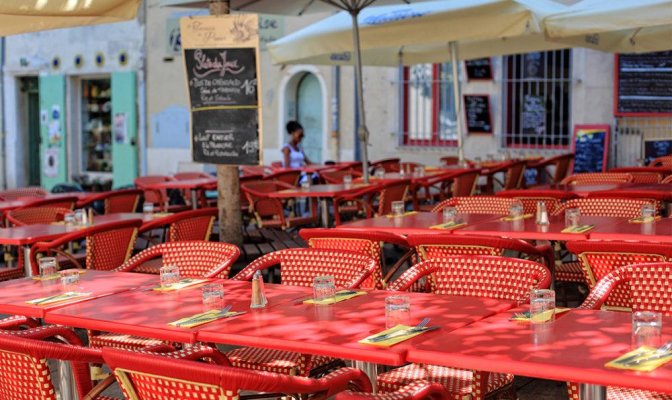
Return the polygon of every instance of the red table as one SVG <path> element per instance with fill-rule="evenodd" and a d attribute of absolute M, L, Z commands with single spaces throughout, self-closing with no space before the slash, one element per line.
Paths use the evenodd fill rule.
<path fill-rule="evenodd" d="M 591 196 L 597 196 L 604 195 L 608 197 L 615 197 L 618 195 L 628 198 L 654 199 L 659 201 L 672 202 L 672 184 L 639 184 L 633 183 L 625 187 L 602 191 L 595 191 L 591 193 Z"/>
<path fill-rule="evenodd" d="M 28 304 L 26 301 L 58 294 L 62 292 L 59 279 L 45 281 L 35 280 L 31 278 L 23 278 L 0 282 L 0 313 L 15 314 L 37 318 L 44 318 L 47 312 L 77 303 L 84 303 L 108 295 L 155 283 L 158 281 L 158 277 L 154 275 L 88 270 L 80 276 L 80 292 L 92 292 L 92 295 L 85 298 L 79 298 L 50 305 L 40 306 Z"/>
<path fill-rule="evenodd" d="M 663 218 L 652 223 L 642 224 L 628 223 L 628 219 L 622 218 L 618 224 L 611 226 L 614 228 L 610 229 L 603 227 L 594 231 L 591 231 L 589 235 L 590 239 L 605 240 L 619 240 L 640 241 L 666 243 L 672 243 L 672 218 Z"/>
<path fill-rule="evenodd" d="M 672 365 L 668 364 L 648 374 L 604 368 L 604 364 L 630 350 L 631 338 L 631 313 L 584 310 L 576 310 L 560 316 L 550 324 L 533 324 L 510 321 L 511 312 L 502 313 L 453 332 L 440 331 L 408 350 L 407 361 L 434 364 L 452 367 L 513 374 L 552 380 L 580 382 L 593 385 L 618 386 L 672 393 Z M 663 322 L 664 341 L 672 338 L 672 318 L 666 317 Z"/>
<path fill-rule="evenodd" d="M 80 201 L 89 200 L 87 199 L 93 197 L 101 195 L 100 193 L 92 192 L 70 192 L 68 193 L 48 194 L 42 197 L 23 197 L 13 200 L 8 200 L 0 201 L 0 212 L 3 212 L 26 206 L 28 206 L 32 203 L 37 201 L 49 199 L 56 199 L 64 197 L 76 197 L 80 199 Z"/>
<path fill-rule="evenodd" d="M 213 177 L 214 178 L 203 178 L 184 180 L 174 180 L 144 185 L 143 188 L 153 190 L 157 190 L 163 192 L 169 189 L 190 190 L 191 194 L 192 209 L 196 209 L 198 205 L 197 190 L 215 190 L 217 187 L 217 179 Z M 168 200 L 166 197 L 166 203 Z M 166 204 L 166 210 L 168 205 Z"/>
<path fill-rule="evenodd" d="M 403 235 L 437 233 L 435 234 L 448 234 L 453 232 L 457 232 L 470 226 L 494 220 L 498 220 L 502 216 L 491 214 L 462 214 L 458 217 L 468 224 L 466 227 L 453 230 L 442 230 L 430 229 L 431 226 L 444 223 L 442 213 L 420 212 L 396 218 L 384 216 L 350 222 L 339 225 L 338 228 L 363 231 L 381 231 L 395 233 Z"/>
<path fill-rule="evenodd" d="M 610 184 L 588 185 L 564 185 L 558 184 L 534 186 L 529 189 L 534 191 L 536 196 L 542 195 L 546 192 L 549 197 L 559 197 L 553 195 L 559 193 L 563 195 L 568 194 L 572 194 L 578 197 L 587 197 L 595 192 L 616 190 L 617 189 L 628 189 L 638 184 L 626 183 L 620 184 Z M 506 191 L 508 197 L 519 195 L 520 196 L 526 196 L 527 189 L 512 189 Z"/>
<path fill-rule="evenodd" d="M 58 309 L 47 313 L 46 322 L 82 328 L 109 331 L 118 333 L 136 335 L 184 343 L 194 343 L 196 339 L 196 332 L 207 325 L 191 328 L 180 328 L 167 325 L 171 322 L 204 311 L 202 305 L 202 291 L 200 285 L 173 292 L 162 292 L 154 291 L 149 288 L 126 292 Z M 250 311 L 251 283 L 225 280 L 214 280 L 223 284 L 225 289 L 224 304 L 232 306 L 232 311 Z M 265 292 L 270 305 L 261 312 L 270 312 L 275 305 L 307 296 L 313 292 L 308 288 L 275 285 L 267 284 Z M 218 323 L 236 323 L 239 319 L 246 318 L 247 314 L 225 319 Z M 152 274 L 151 283 L 159 284 L 158 276 Z"/>

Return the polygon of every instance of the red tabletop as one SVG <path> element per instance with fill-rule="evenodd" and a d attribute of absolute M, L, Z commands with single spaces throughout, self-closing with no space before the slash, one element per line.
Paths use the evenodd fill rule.
<path fill-rule="evenodd" d="M 622 184 L 610 184 L 588 185 L 562 185 L 558 184 L 548 185 L 540 185 L 531 187 L 530 190 L 534 190 L 535 196 L 544 195 L 545 191 L 549 197 L 555 197 L 554 194 L 560 193 L 564 195 L 569 193 L 579 197 L 587 197 L 595 192 L 619 189 L 627 189 L 637 184 L 627 183 Z M 526 189 L 512 189 L 506 191 L 508 197 L 519 195 L 520 196 L 526 196 Z"/>
<path fill-rule="evenodd" d="M 71 300 L 50 305 L 40 306 L 29 304 L 25 301 L 51 296 L 63 292 L 59 279 L 45 281 L 35 280 L 31 278 L 23 278 L 0 282 L 0 313 L 7 314 L 16 314 L 38 318 L 44 318 L 46 312 L 77 303 L 86 302 L 104 296 L 124 291 L 156 282 L 159 278 L 155 275 L 89 270 L 80 275 L 80 292 L 92 292 L 91 296 Z"/>
<path fill-rule="evenodd" d="M 672 184 L 648 184 L 634 183 L 624 187 L 601 191 L 595 191 L 590 194 L 592 196 L 597 196 L 604 195 L 612 197 L 621 196 L 628 198 L 642 198 L 655 199 L 661 201 L 672 201 Z"/>
<path fill-rule="evenodd" d="M 620 312 L 576 310 L 560 316 L 551 324 L 534 324 L 510 321 L 511 312 L 502 313 L 453 332 L 438 332 L 410 349 L 407 357 L 408 361 L 461 368 L 505 373 L 561 381 L 570 381 L 607 386 L 618 386 L 672 393 L 672 365 L 668 364 L 649 373 L 640 373 L 605 368 L 604 364 L 630 350 L 631 338 L 631 314 Z M 663 340 L 672 339 L 672 318 L 664 317 L 663 326 Z"/>
<path fill-rule="evenodd" d="M 430 332 L 388 348 L 359 344 L 359 340 L 385 329 L 385 298 L 393 293 L 386 291 L 373 291 L 361 296 L 328 306 L 304 305 L 301 299 L 263 310 L 255 311 L 234 321 L 218 321 L 202 326 L 197 335 L 198 341 L 250 346 L 328 356 L 389 365 L 400 365 L 405 363 L 405 356 L 408 349 L 440 332 L 444 333 L 462 327 L 498 312 L 510 309 L 516 305 L 512 302 L 474 297 L 454 296 L 442 296 L 426 293 L 403 293 L 410 297 L 412 324 L 416 324 L 426 317 L 431 318 L 430 326 L 440 325 L 440 330 Z"/>
<path fill-rule="evenodd" d="M 455 234 L 462 235 L 472 235 L 503 236 L 512 238 L 534 240 L 554 240 L 561 241 L 584 240 L 594 233 L 601 230 L 614 231 L 614 227 L 622 223 L 624 219 L 607 217 L 581 216 L 580 221 L 581 224 L 592 224 L 596 227 L 586 233 L 564 233 L 560 232 L 565 228 L 565 223 L 564 216 L 550 216 L 550 225 L 537 225 L 534 217 L 523 220 L 515 221 L 504 221 L 500 218 L 471 225 L 455 230 Z"/>
<path fill-rule="evenodd" d="M 217 185 L 217 179 L 213 177 L 214 178 L 202 178 L 183 180 L 174 180 L 156 183 L 146 185 L 142 186 L 147 189 L 157 190 L 176 189 L 202 189 L 215 188 Z"/>
<path fill-rule="evenodd" d="M 297 189 L 288 189 L 276 192 L 267 193 L 270 198 L 294 198 L 298 197 L 309 198 L 331 198 L 362 190 L 372 185 L 354 183 L 350 185 L 338 184 L 323 184 L 311 185 L 309 189 L 295 188 Z"/>
<path fill-rule="evenodd" d="M 612 225 L 610 228 L 602 227 L 589 234 L 590 239 L 605 240 L 619 240 L 640 241 L 666 243 L 672 243 L 672 218 L 663 218 L 652 223 L 640 224 L 628 222 L 628 219 L 622 218 L 616 225 Z"/>
<path fill-rule="evenodd" d="M 383 216 L 368 219 L 364 219 L 352 222 L 348 222 L 338 226 L 340 228 L 352 230 L 369 231 L 381 231 L 395 233 L 404 235 L 417 234 L 426 234 L 431 233 L 444 234 L 458 231 L 465 228 L 460 228 L 453 230 L 440 230 L 430 229 L 431 226 L 444 223 L 442 213 L 420 212 L 397 218 L 390 218 Z M 498 220 L 502 216 L 490 214 L 463 214 L 458 217 L 463 221 L 467 223 L 467 227 L 472 225 L 494 220 Z"/>
<path fill-rule="evenodd" d="M 197 331 L 207 325 L 191 328 L 180 328 L 167 325 L 171 322 L 202 312 L 202 290 L 199 285 L 172 292 L 161 292 L 150 290 L 140 290 L 130 291 L 62 308 L 48 313 L 45 320 L 49 323 L 61 324 L 80 328 L 102 330 L 135 335 L 185 343 L 195 343 Z M 232 311 L 250 311 L 251 282 L 216 280 L 224 285 L 225 291 L 224 304 L 232 306 Z M 266 284 L 265 292 L 270 304 L 266 311 L 272 309 L 273 305 L 306 296 L 313 291 L 306 288 Z M 226 323 L 232 323 L 247 316 L 243 315 L 222 320 Z M 151 283 L 159 284 L 159 276 L 153 275 Z"/>
<path fill-rule="evenodd" d="M 67 193 L 49 194 L 42 197 L 22 197 L 14 200 L 10 200 L 0 201 L 0 212 L 3 212 L 22 207 L 27 206 L 34 202 L 47 199 L 55 199 L 65 197 L 77 197 L 82 201 L 87 199 L 91 197 L 100 195 L 99 193 L 91 192 L 71 192 Z"/>

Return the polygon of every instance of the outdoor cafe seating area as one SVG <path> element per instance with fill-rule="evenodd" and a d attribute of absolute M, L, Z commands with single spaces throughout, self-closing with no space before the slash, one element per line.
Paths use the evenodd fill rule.
<path fill-rule="evenodd" d="M 244 220 L 241 246 L 220 242 L 217 235 L 216 178 L 203 174 L 138 177 L 134 188 L 98 193 L 80 192 L 48 193 L 37 187 L 0 192 L 3 221 L 0 240 L 4 247 L 4 265 L 0 272 L 0 357 L 14 368 L 4 369 L 0 392 L 17 389 L 23 398 L 138 399 L 281 397 L 356 399 L 515 399 L 515 375 L 566 383 L 568 396 L 575 398 L 607 388 L 607 399 L 660 399 L 669 397 L 672 368 L 663 364 L 672 358 L 666 342 L 672 337 L 670 311 L 672 220 L 669 215 L 671 169 L 667 158 L 654 160 L 650 166 L 572 175 L 572 153 L 547 159 L 473 160 L 462 164 L 448 157 L 435 167 L 386 158 L 367 165 L 368 183 L 361 163 L 333 164 L 294 170 L 273 166 L 240 168 L 241 210 Z"/>

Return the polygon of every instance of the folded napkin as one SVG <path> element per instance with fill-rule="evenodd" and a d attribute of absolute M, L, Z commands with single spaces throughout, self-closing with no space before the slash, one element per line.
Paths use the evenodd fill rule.
<path fill-rule="evenodd" d="M 418 329 L 416 327 L 403 325 L 398 325 L 394 327 L 370 336 L 358 342 L 358 343 L 382 347 L 389 347 L 429 331 L 437 329 L 439 327 L 426 327 Z M 381 337 L 387 337 L 383 340 L 376 340 Z"/>
<path fill-rule="evenodd" d="M 32 277 L 33 280 L 43 281 L 46 281 L 60 279 L 60 274 L 55 274 L 47 277 L 35 276 Z M 76 270 L 78 271 L 80 275 L 86 273 L 86 270 L 84 269 L 80 269 Z"/>
<path fill-rule="evenodd" d="M 628 220 L 629 223 L 638 224 L 655 222 L 661 218 L 660 216 L 656 216 L 654 217 L 645 217 L 647 218 L 641 217 L 633 218 Z"/>
<path fill-rule="evenodd" d="M 533 218 L 533 214 L 526 214 L 516 217 L 506 216 L 501 218 L 501 221 L 504 221 L 509 222 L 522 220 L 531 218 L 532 216 Z"/>
<path fill-rule="evenodd" d="M 174 321 L 169 323 L 169 325 L 177 327 L 189 328 L 198 326 L 224 318 L 228 318 L 239 315 L 244 314 L 244 312 L 239 312 L 219 310 L 212 310 L 200 313 L 187 317 Z"/>
<path fill-rule="evenodd" d="M 594 228 L 594 225 L 590 225 L 586 224 L 587 225 L 581 225 L 574 227 L 570 227 L 566 228 L 561 231 L 563 233 L 584 233 Z"/>
<path fill-rule="evenodd" d="M 308 299 L 303 301 L 304 304 L 308 304 L 325 305 L 337 303 L 343 301 L 366 294 L 366 292 L 362 291 L 351 291 L 346 290 L 342 291 L 337 291 L 334 297 L 320 300 Z"/>
<path fill-rule="evenodd" d="M 544 322 L 550 320 L 554 314 L 556 315 L 566 312 L 570 310 L 569 308 L 556 307 L 553 314 L 550 310 L 543 313 L 538 317 L 539 322 Z M 531 321 L 530 315 L 531 317 L 530 311 L 524 311 L 526 312 L 518 313 L 514 314 L 509 320 L 516 321 Z"/>
<path fill-rule="evenodd" d="M 152 216 L 154 218 L 160 218 L 169 216 L 173 214 L 174 213 L 166 212 L 160 212 L 158 213 L 153 213 Z"/>
<path fill-rule="evenodd" d="M 386 215 L 387 218 L 393 218 L 404 217 L 416 214 L 418 213 L 415 211 L 409 211 L 397 216 L 390 214 Z"/>
<path fill-rule="evenodd" d="M 162 286 L 160 285 L 153 288 L 153 290 L 166 292 L 180 290 L 189 287 L 201 284 L 210 281 L 207 279 L 202 279 L 186 278 L 188 279 L 183 279 L 176 283 L 168 286 Z"/>
<path fill-rule="evenodd" d="M 605 364 L 605 366 L 611 368 L 637 371 L 650 372 L 672 360 L 672 351 L 660 351 L 653 347 L 642 346 L 619 357 Z"/>
<path fill-rule="evenodd" d="M 91 295 L 93 293 L 87 292 L 66 292 L 60 294 L 41 298 L 30 300 L 26 302 L 33 305 L 47 305 L 65 301 L 77 298 L 86 297 Z"/>
<path fill-rule="evenodd" d="M 466 224 L 468 223 L 464 222 L 452 221 L 454 222 L 450 222 L 441 224 L 433 225 L 429 227 L 430 229 L 441 230 L 451 230 L 459 228 L 468 225 Z"/>

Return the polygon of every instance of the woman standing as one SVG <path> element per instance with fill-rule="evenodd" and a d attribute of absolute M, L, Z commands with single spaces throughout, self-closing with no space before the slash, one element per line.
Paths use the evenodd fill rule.
<path fill-rule="evenodd" d="M 301 124 L 293 120 L 287 123 L 286 127 L 287 131 L 290 136 L 290 141 L 283 146 L 282 150 L 284 157 L 283 167 L 288 168 L 300 168 L 303 166 L 312 164 L 306 156 L 300 145 L 300 143 L 304 136 L 304 130 Z"/>

